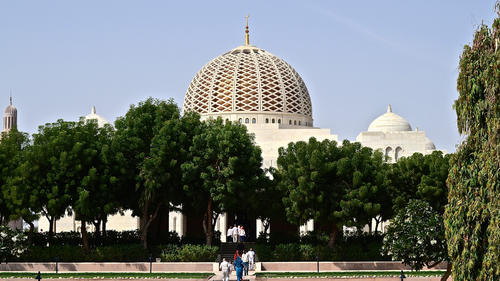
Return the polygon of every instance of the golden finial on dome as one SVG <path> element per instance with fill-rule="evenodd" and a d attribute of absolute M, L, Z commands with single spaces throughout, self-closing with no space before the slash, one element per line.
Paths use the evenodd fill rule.
<path fill-rule="evenodd" d="M 248 23 L 249 13 L 246 17 L 246 22 L 245 37 L 245 46 L 248 46 L 250 44 L 249 39 L 249 28 Z"/>

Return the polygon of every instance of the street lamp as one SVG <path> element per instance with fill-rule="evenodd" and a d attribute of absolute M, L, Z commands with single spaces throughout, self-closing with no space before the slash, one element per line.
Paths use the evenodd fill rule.
<path fill-rule="evenodd" d="M 150 273 L 152 273 L 152 262 L 153 260 L 152 255 L 151 253 L 149 257 L 150 267 Z"/>
<path fill-rule="evenodd" d="M 40 271 L 39 270 L 35 278 L 35 279 L 39 281 L 42 279 Z"/>

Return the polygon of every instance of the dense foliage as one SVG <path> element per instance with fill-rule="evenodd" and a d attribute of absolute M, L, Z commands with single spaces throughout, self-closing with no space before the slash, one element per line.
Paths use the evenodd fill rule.
<path fill-rule="evenodd" d="M 175 103 L 150 98 L 131 107 L 125 116 L 118 118 L 114 129 L 110 126 L 99 127 L 95 121 L 68 122 L 63 120 L 41 126 L 31 141 L 27 135 L 14 130 L 2 137 L 0 152 L 2 174 L 0 178 L 0 213 L 3 223 L 20 217 L 32 227 L 28 235 L 32 246 L 20 259 L 51 260 L 60 250 L 67 261 L 142 260 L 148 251 L 159 254 L 163 250 L 164 260 L 212 260 L 214 248 L 179 247 L 183 244 L 216 244 L 220 236 L 214 229 L 217 217 L 224 212 L 262 219 L 265 230 L 272 227 L 271 235 L 259 238 L 259 254 L 269 260 L 313 260 L 317 255 L 323 260 L 352 260 L 387 259 L 380 255 L 381 239 L 377 233 L 360 238 L 344 237 L 342 229 L 346 225 L 358 232 L 375 219 L 376 224 L 391 218 L 394 211 L 404 208 L 409 199 L 422 199 L 441 212 L 446 191 L 444 182 L 448 169 L 448 157 L 438 152 L 425 156 L 417 154 L 393 164 L 386 163 L 381 152 L 347 141 L 340 145 L 330 140 L 291 143 L 285 148 L 280 148 L 277 168 L 263 169 L 261 152 L 244 125 L 220 119 L 201 121 L 199 115 L 187 112 L 183 116 Z M 172 210 L 181 211 L 202 227 L 203 231 L 190 231 L 182 238 L 167 230 L 158 237 L 148 231 L 155 220 Z M 132 209 L 134 215 L 141 217 L 140 230 L 131 232 L 106 231 L 107 216 Z M 52 226 L 55 220 L 72 213 L 80 224 L 80 233 L 54 233 Z M 298 226 L 311 219 L 315 219 L 315 232 L 299 238 Z M 41 216 L 51 223 L 47 233 L 34 233 L 34 221 Z M 133 249 L 142 241 L 142 248 L 129 258 L 112 249 L 111 244 L 122 250 Z M 95 231 L 87 234 L 85 224 L 93 224 Z M 170 245 L 158 251 L 158 244 Z"/>
<path fill-rule="evenodd" d="M 192 203 L 185 202 L 189 208 L 196 211 L 201 208 L 203 216 L 203 229 L 205 233 L 207 246 L 211 246 L 215 223 L 218 215 L 229 210 L 244 210 L 247 203 L 251 202 L 250 198 L 264 177 L 264 173 L 261 168 L 262 160 L 260 148 L 253 143 L 253 138 L 248 135 L 246 127 L 241 124 L 228 121 L 224 122 L 221 118 L 208 120 L 202 124 L 200 134 L 193 136 L 193 144 L 190 148 L 191 157 L 182 167 L 184 182 L 184 187 Z"/>
<path fill-rule="evenodd" d="M 343 142 L 342 146 L 338 146 L 335 141 L 326 140 L 319 142 L 314 137 L 307 142 L 290 143 L 287 148 L 279 148 L 278 167 L 276 177 L 284 194 L 283 199 L 286 209 L 287 220 L 296 224 L 303 224 L 312 218 L 323 230 L 327 230 L 330 234 L 329 247 L 333 246 L 339 231 L 344 225 L 355 226 L 363 226 L 379 215 L 382 208 L 387 206 L 382 206 L 380 199 L 387 195 L 385 191 L 386 182 L 385 165 L 382 155 L 379 151 L 373 152 L 371 148 L 363 147 L 358 143 Z"/>
<path fill-rule="evenodd" d="M 163 262 L 215 262 L 219 253 L 219 247 L 214 246 L 198 245 L 186 244 L 181 246 L 177 245 L 168 245 L 163 249 L 161 254 L 161 258 Z"/>
<path fill-rule="evenodd" d="M 500 17 L 496 17 L 491 28 L 482 24 L 475 34 L 472 44 L 465 46 L 460 59 L 457 86 L 459 96 L 454 105 L 457 115 L 458 131 L 467 137 L 461 145 L 453 158 L 448 181 L 449 193 L 445 216 L 446 234 L 449 252 L 453 265 L 453 280 L 500 280 L 500 134 Z M 500 2 L 497 2 L 497 11 L 500 16 Z"/>
<path fill-rule="evenodd" d="M 400 260 L 414 270 L 420 270 L 425 266 L 432 267 L 441 262 L 448 260 L 446 241 L 444 238 L 444 228 L 442 215 L 436 212 L 427 202 L 420 200 L 410 200 L 406 208 L 401 210 L 391 221 L 384 238 L 383 251 L 387 254 L 392 256 L 393 260 Z"/>
<path fill-rule="evenodd" d="M 27 240 L 27 236 L 21 231 L 12 230 L 10 227 L 4 225 L 0 225 L 0 262 L 9 260 L 20 257 L 27 249 L 29 245 Z"/>
<path fill-rule="evenodd" d="M 256 245 L 254 249 L 257 254 L 259 261 L 315 261 L 317 257 L 322 261 L 372 261 L 389 260 L 390 258 L 381 254 L 380 251 L 382 244 L 382 235 L 358 234 L 339 238 L 333 248 L 328 247 L 325 243 L 329 240 L 329 236 L 326 232 L 324 236 L 317 239 L 314 233 L 309 234 L 297 239 L 293 242 L 276 244 L 269 243 L 265 244 L 260 243 Z"/>

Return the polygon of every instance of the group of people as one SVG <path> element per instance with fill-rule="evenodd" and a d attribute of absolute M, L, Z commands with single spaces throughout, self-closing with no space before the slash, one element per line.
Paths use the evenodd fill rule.
<path fill-rule="evenodd" d="M 224 258 L 220 265 L 220 268 L 223 274 L 223 281 L 229 281 L 229 275 L 233 266 L 236 271 L 237 281 L 241 281 L 243 275 L 248 275 L 248 269 L 253 270 L 254 268 L 255 257 L 255 253 L 251 247 L 247 253 L 244 249 L 241 256 L 238 250 L 236 250 L 233 261 L 232 265 Z"/>
<path fill-rule="evenodd" d="M 232 228 L 228 228 L 227 233 L 227 241 L 229 242 L 232 240 L 233 243 L 242 242 L 244 242 L 246 238 L 246 233 L 242 225 L 237 226 L 236 223 Z"/>

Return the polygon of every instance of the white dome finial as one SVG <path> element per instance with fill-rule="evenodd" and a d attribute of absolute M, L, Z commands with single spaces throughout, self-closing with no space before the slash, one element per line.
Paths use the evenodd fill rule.
<path fill-rule="evenodd" d="M 94 105 L 93 107 L 92 105 L 91 114 L 96 114 L 96 110 Z"/>
<path fill-rule="evenodd" d="M 392 112 L 392 108 L 390 104 L 388 104 L 387 112 Z"/>

